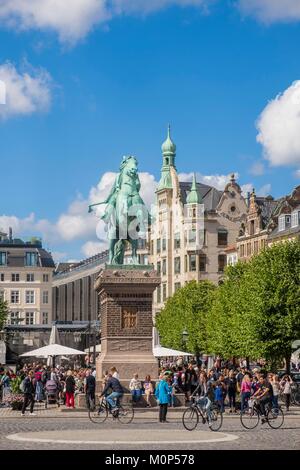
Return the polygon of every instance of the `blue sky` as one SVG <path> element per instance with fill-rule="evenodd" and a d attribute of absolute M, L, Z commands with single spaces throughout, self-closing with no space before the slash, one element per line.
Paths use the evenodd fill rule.
<path fill-rule="evenodd" d="M 167 123 L 171 124 L 173 139 L 177 146 L 177 168 L 182 174 L 196 171 L 203 180 L 209 176 L 220 187 L 232 171 L 238 173 L 240 185 L 254 186 L 263 194 L 270 193 L 276 197 L 289 193 L 299 182 L 300 156 L 300 128 L 298 115 L 300 110 L 299 74 L 300 12 L 296 0 L 287 0 L 285 8 L 269 11 L 269 0 L 265 0 L 265 10 L 257 10 L 257 0 L 239 1 L 167 0 L 165 8 L 153 7 L 154 11 L 148 13 L 145 2 L 115 0 L 119 9 L 89 17 L 80 25 L 82 14 L 73 11 L 69 21 L 67 9 L 63 25 L 59 18 L 47 17 L 48 0 L 41 1 L 46 9 L 42 18 L 35 12 L 36 0 L 29 0 L 33 9 L 28 12 L 0 8 L 0 80 L 7 81 L 7 104 L 0 104 L 1 205 L 0 214 L 0 229 L 12 225 L 16 235 L 42 235 L 48 248 L 55 252 L 57 259 L 79 259 L 101 248 L 95 235 L 95 219 L 88 224 L 85 209 L 89 201 L 104 194 L 113 175 L 107 176 L 106 186 L 101 179 L 104 174 L 117 171 L 121 157 L 125 154 L 136 154 L 148 190 L 156 187 L 153 178 L 158 179 L 162 160 L 160 146 L 166 135 Z M 104 0 L 85 0 L 85 9 L 103 7 Z"/>

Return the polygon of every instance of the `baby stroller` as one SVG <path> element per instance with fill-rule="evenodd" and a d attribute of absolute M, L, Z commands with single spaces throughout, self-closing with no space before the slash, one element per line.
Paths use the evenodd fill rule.
<path fill-rule="evenodd" d="M 45 387 L 45 409 L 47 409 L 49 404 L 57 404 L 58 408 L 60 406 L 59 399 L 59 393 L 58 386 L 56 382 L 52 380 L 47 380 Z"/>

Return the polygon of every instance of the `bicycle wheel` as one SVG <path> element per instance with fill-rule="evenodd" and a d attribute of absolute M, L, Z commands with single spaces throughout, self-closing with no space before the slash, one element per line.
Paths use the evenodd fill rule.
<path fill-rule="evenodd" d="M 240 420 L 243 427 L 247 429 L 253 429 L 258 426 L 259 420 L 259 416 L 258 412 L 255 408 L 251 408 L 240 413 Z"/>
<path fill-rule="evenodd" d="M 198 410 L 194 407 L 190 407 L 185 410 L 182 417 L 182 422 L 185 429 L 189 431 L 193 431 L 197 426 L 199 421 L 199 414 Z"/>
<path fill-rule="evenodd" d="M 108 411 L 107 407 L 103 404 L 101 402 L 100 406 L 93 410 L 89 409 L 88 412 L 89 419 L 94 423 L 98 424 L 102 423 L 107 419 L 108 415 Z"/>
<path fill-rule="evenodd" d="M 223 414 L 218 408 L 214 408 L 211 410 L 210 423 L 210 429 L 215 432 L 220 430 L 221 427 L 223 423 Z"/>
<path fill-rule="evenodd" d="M 134 410 L 132 406 L 128 404 L 126 405 L 121 405 L 119 409 L 118 411 L 117 409 L 117 417 L 120 423 L 123 424 L 129 424 L 133 421 L 134 415 Z"/>
<path fill-rule="evenodd" d="M 267 421 L 269 425 L 272 429 L 278 429 L 283 425 L 284 421 L 284 415 L 282 410 L 279 406 L 279 408 L 271 408 L 267 413 Z"/>

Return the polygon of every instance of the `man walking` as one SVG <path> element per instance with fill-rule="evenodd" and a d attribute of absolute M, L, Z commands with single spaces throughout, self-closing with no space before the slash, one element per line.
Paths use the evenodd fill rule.
<path fill-rule="evenodd" d="M 30 402 L 30 416 L 34 416 L 33 410 L 35 401 L 34 398 L 35 394 L 35 390 L 34 371 L 30 369 L 27 376 L 24 380 L 23 385 L 24 395 L 24 399 L 22 409 L 22 416 L 25 416 L 25 412 L 26 408 L 29 404 Z"/>
<path fill-rule="evenodd" d="M 91 370 L 87 370 L 85 379 L 84 384 L 84 391 L 86 395 L 86 400 L 87 408 L 90 409 L 94 409 L 95 405 L 95 396 L 96 382 L 95 378 L 91 372 Z"/>

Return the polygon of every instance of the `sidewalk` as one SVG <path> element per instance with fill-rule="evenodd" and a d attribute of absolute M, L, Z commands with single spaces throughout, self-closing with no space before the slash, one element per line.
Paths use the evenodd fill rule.
<path fill-rule="evenodd" d="M 33 410 L 36 416 L 30 418 L 29 411 L 26 412 L 26 418 L 36 419 L 41 418 L 71 419 L 74 418 L 88 418 L 87 410 L 83 409 L 67 409 L 64 405 L 59 408 L 55 406 L 46 410 L 42 407 L 37 407 Z M 158 407 L 154 408 L 135 408 L 135 419 L 143 420 L 148 419 L 150 420 L 157 419 L 158 415 Z M 21 411 L 14 411 L 10 408 L 0 408 L 0 419 L 10 419 L 15 418 L 26 419 L 21 416 Z M 168 419 L 174 421 L 181 420 L 183 411 L 187 408 L 184 407 L 178 407 L 168 409 Z M 300 407 L 292 407 L 290 411 L 284 415 L 288 418 L 295 419 L 300 419 Z M 239 413 L 233 414 L 226 412 L 224 415 L 224 419 L 239 419 Z"/>

